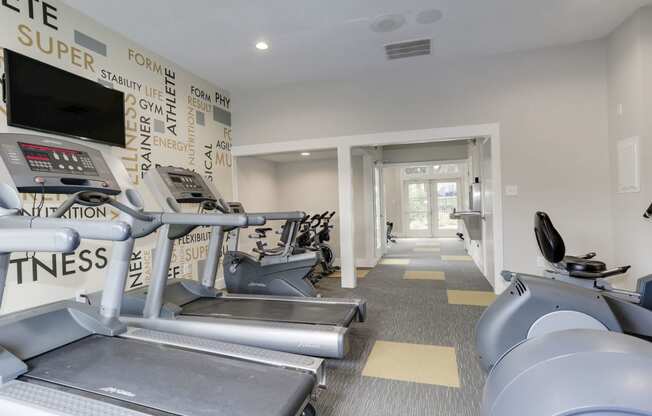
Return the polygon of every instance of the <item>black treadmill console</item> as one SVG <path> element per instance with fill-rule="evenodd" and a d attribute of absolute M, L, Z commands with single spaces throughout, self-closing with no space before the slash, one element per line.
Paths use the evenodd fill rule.
<path fill-rule="evenodd" d="M 238 202 L 228 202 L 228 203 L 231 213 L 236 214 L 246 214 L 242 203 Z"/>
<path fill-rule="evenodd" d="M 158 167 L 157 169 L 160 175 L 175 199 L 179 203 L 200 203 L 206 201 L 217 201 L 217 199 L 204 180 L 200 175 L 193 171 L 187 169 L 167 166 L 169 167 Z"/>
<path fill-rule="evenodd" d="M 83 191 L 96 191 L 111 195 L 115 195 L 121 192 L 120 188 L 100 151 L 77 143 L 40 136 L 8 133 L 2 133 L 0 137 L 0 154 L 19 192 L 54 193 L 68 194 Z"/>

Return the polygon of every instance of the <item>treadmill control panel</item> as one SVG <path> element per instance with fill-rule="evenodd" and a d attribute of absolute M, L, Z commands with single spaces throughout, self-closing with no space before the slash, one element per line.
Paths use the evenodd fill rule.
<path fill-rule="evenodd" d="M 169 167 L 156 167 L 158 172 L 175 199 L 179 203 L 200 203 L 206 201 L 216 201 L 217 199 L 204 180 L 200 175 L 193 171 L 182 168 L 167 166 Z"/>
<path fill-rule="evenodd" d="M 19 192 L 50 193 L 68 194 L 83 191 L 97 191 L 112 195 L 120 194 L 121 190 L 116 180 L 110 170 L 104 157 L 100 151 L 77 143 L 35 135 L 4 133 L 0 135 L 0 155 Z"/>
<path fill-rule="evenodd" d="M 28 143 L 18 142 L 18 145 L 21 150 L 24 157 L 32 171 L 81 174 L 88 175 L 97 176 L 97 171 L 93 162 L 87 152 L 65 148 L 37 145 Z"/>

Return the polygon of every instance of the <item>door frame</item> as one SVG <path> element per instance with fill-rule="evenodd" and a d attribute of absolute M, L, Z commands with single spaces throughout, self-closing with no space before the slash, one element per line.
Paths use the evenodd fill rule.
<path fill-rule="evenodd" d="M 372 182 L 373 192 L 373 230 L 374 228 L 372 246 L 374 249 L 374 255 L 376 259 L 380 259 L 387 251 L 386 228 L 386 216 L 384 196 L 384 188 L 383 175 L 384 165 L 382 161 L 378 161 L 373 164 Z"/>
<path fill-rule="evenodd" d="M 404 144 L 413 144 L 439 142 L 468 138 L 483 138 L 488 136 L 491 140 L 492 160 L 491 167 L 494 190 L 493 206 L 494 210 L 494 270 L 491 276 L 485 276 L 498 294 L 508 286 L 500 276 L 503 267 L 504 260 L 502 168 L 501 155 L 501 123 L 497 121 L 492 123 L 449 126 L 407 130 L 399 130 L 369 133 L 279 141 L 279 136 L 261 137 L 258 144 L 233 145 L 231 150 L 234 161 L 238 157 L 290 152 L 313 151 L 338 148 L 338 155 L 350 154 L 354 147 L 368 147 Z M 351 209 L 353 197 L 352 172 L 346 165 L 351 163 L 349 157 L 338 161 L 338 175 L 343 177 L 338 184 L 338 195 L 340 203 L 340 219 L 346 219 L 345 223 L 354 224 L 354 214 Z M 356 253 L 352 249 L 351 252 L 342 252 L 340 256 L 347 259 L 347 267 L 342 270 L 341 287 L 351 288 L 357 286 L 357 276 L 353 264 Z M 353 247 L 354 233 L 350 230 L 340 227 L 340 242 L 347 240 L 347 246 Z M 235 190 L 238 186 L 236 175 L 232 175 Z"/>

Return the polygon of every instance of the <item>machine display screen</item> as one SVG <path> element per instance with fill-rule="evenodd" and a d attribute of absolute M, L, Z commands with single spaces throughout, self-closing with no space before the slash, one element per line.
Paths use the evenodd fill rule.
<path fill-rule="evenodd" d="M 17 142 L 29 166 L 32 171 L 56 173 L 77 174 L 87 176 L 99 176 L 92 160 L 87 153 L 80 151 L 62 148 Z"/>
<path fill-rule="evenodd" d="M 197 183 L 194 177 L 192 176 L 173 173 L 168 173 L 169 178 L 175 185 L 178 188 L 186 190 L 201 189 L 201 184 Z"/>

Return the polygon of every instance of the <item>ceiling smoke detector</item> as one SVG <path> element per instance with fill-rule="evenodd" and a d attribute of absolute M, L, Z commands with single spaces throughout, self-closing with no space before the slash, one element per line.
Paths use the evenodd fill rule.
<path fill-rule="evenodd" d="M 381 16 L 375 19 L 371 26 L 371 30 L 377 33 L 386 33 L 394 31 L 398 29 L 403 26 L 407 22 L 404 16 L 400 14 L 393 14 L 391 15 L 387 15 Z"/>
<path fill-rule="evenodd" d="M 386 57 L 390 60 L 406 58 L 431 54 L 431 39 L 420 39 L 422 40 L 417 40 L 397 43 L 385 45 Z"/>

